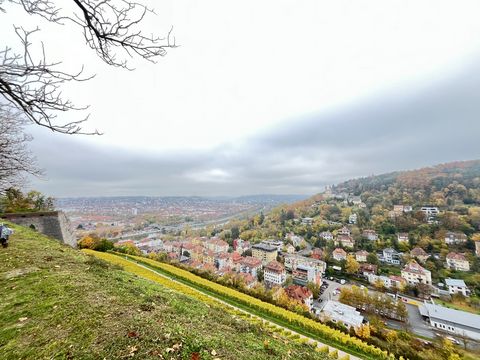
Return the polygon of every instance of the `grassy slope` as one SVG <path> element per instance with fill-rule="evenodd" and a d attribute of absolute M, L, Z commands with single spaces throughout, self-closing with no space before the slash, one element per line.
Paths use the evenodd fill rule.
<path fill-rule="evenodd" d="M 221 310 L 129 274 L 117 268 L 113 268 L 78 251 L 64 246 L 24 228 L 15 227 L 16 233 L 12 238 L 9 249 L 0 249 L 0 359 L 27 359 L 60 358 L 74 359 L 151 358 L 194 359 L 197 352 L 201 359 L 264 359 L 281 358 L 321 359 L 325 357 L 307 346 L 284 340 L 270 334 L 258 326 L 232 316 Z M 265 349 L 263 340 L 269 340 L 269 348 Z"/>

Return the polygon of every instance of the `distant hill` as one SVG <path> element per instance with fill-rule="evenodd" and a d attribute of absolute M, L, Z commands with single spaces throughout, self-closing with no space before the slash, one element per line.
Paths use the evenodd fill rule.
<path fill-rule="evenodd" d="M 405 203 L 442 206 L 452 206 L 460 204 L 480 204 L 480 160 L 453 162 L 415 170 L 390 173 L 349 180 L 332 187 L 332 191 L 337 194 L 350 194 L 356 196 L 362 195 L 362 200 L 366 200 L 372 196 L 384 196 L 386 200 L 398 204 Z"/>

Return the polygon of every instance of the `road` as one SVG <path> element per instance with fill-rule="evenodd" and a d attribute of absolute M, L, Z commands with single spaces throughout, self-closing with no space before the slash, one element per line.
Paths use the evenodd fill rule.
<path fill-rule="evenodd" d="M 327 289 L 320 295 L 320 299 L 323 303 L 324 302 L 328 300 L 333 300 L 338 301 L 339 295 L 340 294 L 334 294 L 335 290 L 337 289 L 341 289 L 344 287 L 349 287 L 352 285 L 350 284 L 345 284 L 343 285 L 337 282 L 326 279 L 323 279 L 323 282 L 328 284 L 329 285 Z"/>
<path fill-rule="evenodd" d="M 316 342 L 318 347 L 328 346 L 330 352 L 336 350 L 338 351 L 338 358 L 342 358 L 348 355 L 350 360 L 362 360 L 355 356 L 348 354 L 341 350 L 329 345 L 324 344 L 320 342 L 316 339 L 311 338 L 298 333 L 291 329 L 283 326 L 254 314 L 223 301 L 215 297 L 201 291 L 195 288 L 189 286 L 193 291 L 199 292 L 207 296 L 216 301 L 236 310 L 246 313 L 260 320 L 266 324 L 274 325 L 283 329 L 289 331 L 293 334 L 299 335 L 301 339 L 307 339 L 310 343 Z M 131 260 L 125 259 L 128 261 L 135 264 L 140 267 L 144 269 L 154 273 L 167 279 L 173 282 L 180 284 L 184 286 L 188 286 L 188 285 L 182 282 L 177 281 L 175 278 L 165 275 L 152 269 L 148 267 Z"/>
<path fill-rule="evenodd" d="M 412 333 L 416 335 L 433 339 L 435 338 L 435 333 L 428 323 L 422 319 L 419 311 L 417 306 L 410 304 L 406 304 L 407 309 L 408 313 L 408 327 Z M 400 330 L 405 330 L 405 323 L 393 320 L 386 320 L 387 326 L 393 329 Z"/>

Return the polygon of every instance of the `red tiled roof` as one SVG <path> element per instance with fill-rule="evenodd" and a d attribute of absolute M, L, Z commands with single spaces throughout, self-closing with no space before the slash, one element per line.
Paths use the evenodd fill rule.
<path fill-rule="evenodd" d="M 463 261 L 466 261 L 466 259 L 464 255 L 459 253 L 451 252 L 445 257 L 448 259 Z"/>
<path fill-rule="evenodd" d="M 364 250 L 359 250 L 361 251 L 357 251 L 356 254 L 356 255 L 363 256 L 368 256 L 369 254 L 368 252 Z"/>
<path fill-rule="evenodd" d="M 308 288 L 297 285 L 291 285 L 285 288 L 285 290 L 286 294 L 291 298 L 300 302 L 304 302 L 305 300 L 306 299 L 312 296 L 312 293 Z"/>
<path fill-rule="evenodd" d="M 411 260 L 404 268 L 403 270 L 407 272 L 420 274 L 423 275 L 427 273 L 427 271 L 414 260 Z"/>
<path fill-rule="evenodd" d="M 415 247 L 415 248 L 411 250 L 410 254 L 413 256 L 426 256 L 428 255 L 423 249 L 419 247 Z"/>
<path fill-rule="evenodd" d="M 363 264 L 359 264 L 359 271 L 362 272 L 370 272 L 376 274 L 377 272 L 377 265 L 366 263 L 361 263 Z"/>
<path fill-rule="evenodd" d="M 246 285 L 248 285 L 252 283 L 256 282 L 256 280 L 251 274 L 247 273 L 240 273 L 239 276 L 242 277 Z"/>
<path fill-rule="evenodd" d="M 244 257 L 243 257 L 237 252 L 233 252 L 232 255 L 232 261 L 235 263 L 243 261 Z"/>
<path fill-rule="evenodd" d="M 184 243 L 183 245 L 183 249 L 187 250 L 191 250 L 195 248 L 195 245 L 191 243 Z"/>
<path fill-rule="evenodd" d="M 394 275 L 389 276 L 390 279 L 398 282 L 406 282 L 406 280 L 400 276 Z"/>
<path fill-rule="evenodd" d="M 261 266 L 262 263 L 260 259 L 254 257 L 248 256 L 242 260 L 242 265 L 247 266 L 251 268 L 255 268 Z"/>
<path fill-rule="evenodd" d="M 214 244 L 218 246 L 228 246 L 228 243 L 220 239 L 213 239 L 209 240 L 209 243 Z"/>
<path fill-rule="evenodd" d="M 337 254 L 346 256 L 347 254 L 344 250 L 340 248 L 335 248 L 337 249 L 333 250 L 333 254 Z"/>
<path fill-rule="evenodd" d="M 276 261 L 271 261 L 266 267 L 265 269 L 270 271 L 277 272 L 283 272 L 284 270 L 284 266 L 280 263 Z"/>

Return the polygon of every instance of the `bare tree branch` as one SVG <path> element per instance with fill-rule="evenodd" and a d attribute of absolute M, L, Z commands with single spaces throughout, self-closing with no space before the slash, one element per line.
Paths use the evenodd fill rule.
<path fill-rule="evenodd" d="M 69 134 L 76 134 L 83 133 L 80 126 L 88 117 L 77 121 L 65 123 L 57 123 L 57 113 L 72 110 L 84 110 L 88 107 L 79 107 L 62 98 L 61 85 L 69 81 L 85 81 L 92 77 L 81 78 L 83 69 L 73 75 L 57 70 L 59 63 L 48 63 L 43 52 L 43 58 L 36 62 L 32 58 L 29 49 L 31 45 L 28 38 L 39 29 L 27 31 L 22 28 L 15 28 L 15 31 L 20 39 L 23 47 L 23 54 L 14 54 L 11 49 L 7 47 L 0 51 L 0 93 L 10 105 L 23 112 L 24 116 L 34 123 L 48 128 L 54 131 Z M 99 134 L 96 132 L 84 134 Z"/>
<path fill-rule="evenodd" d="M 5 2 L 20 5 L 27 13 L 40 16 L 49 21 L 61 25 L 71 22 L 81 27 L 87 44 L 106 64 L 131 70 L 128 66 L 125 58 L 117 59 L 117 53 L 122 51 L 127 59 L 136 55 L 153 63 L 159 57 L 166 55 L 167 49 L 176 47 L 175 40 L 169 31 L 166 37 L 146 36 L 138 27 L 147 14 L 154 11 L 139 3 L 123 0 L 70 0 L 73 10 L 65 13 L 59 6 L 61 0 L 0 0 L 0 12 L 7 12 L 2 6 Z M 7 46 L 0 51 L 0 102 L 2 96 L 10 106 L 22 112 L 23 116 L 36 124 L 64 134 L 100 134 L 97 130 L 90 132 L 83 132 L 82 127 L 88 116 L 73 122 L 59 122 L 59 114 L 74 110 L 86 110 L 88 106 L 76 106 L 70 100 L 62 98 L 61 85 L 71 81 L 85 81 L 92 77 L 83 77 L 83 68 L 77 73 L 70 73 L 59 70 L 60 62 L 47 62 L 44 49 L 41 42 L 43 57 L 39 60 L 34 59 L 30 50 L 31 44 L 30 37 L 40 29 L 28 30 L 15 26 L 15 31 L 21 41 L 23 53 L 18 54 L 13 52 L 12 47 Z"/>
<path fill-rule="evenodd" d="M 25 175 L 29 174 L 36 176 L 40 176 L 44 173 L 37 167 L 35 158 L 27 148 L 27 143 L 33 138 L 23 132 L 23 127 L 25 122 L 18 113 L 14 113 L 10 107 L 5 105 L 0 105 L 0 193 L 11 187 L 17 187 L 25 183 Z"/>
<path fill-rule="evenodd" d="M 153 10 L 140 3 L 123 0 L 71 0 L 79 11 L 64 15 L 52 0 L 9 0 L 14 3 L 21 4 L 27 13 L 38 15 L 52 22 L 63 24 L 67 21 L 71 21 L 83 28 L 83 32 L 87 45 L 94 50 L 100 58 L 108 64 L 129 69 L 126 59 L 117 59 L 117 50 L 123 50 L 128 58 L 137 55 L 149 61 L 153 62 L 159 57 L 165 56 L 168 48 L 176 48 L 175 39 L 172 35 L 172 29 L 163 37 L 151 35 L 146 35 L 138 27 L 147 14 L 154 14 Z"/>

